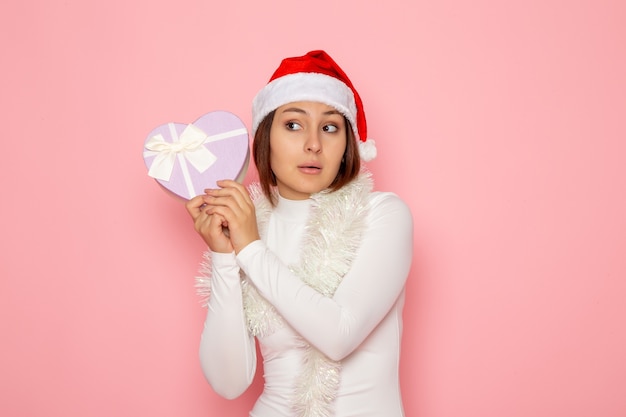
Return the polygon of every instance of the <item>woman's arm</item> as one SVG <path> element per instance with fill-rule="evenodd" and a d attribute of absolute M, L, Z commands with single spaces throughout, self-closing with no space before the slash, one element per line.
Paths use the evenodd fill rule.
<path fill-rule="evenodd" d="M 332 299 L 324 296 L 305 284 L 297 277 L 260 241 L 254 241 L 238 253 L 237 261 L 260 292 L 279 312 L 288 323 L 310 343 L 333 360 L 341 360 L 357 348 L 387 314 L 402 292 L 410 268 L 412 256 L 413 228 L 411 213 L 404 202 L 391 193 L 379 194 L 373 199 L 368 216 L 368 226 L 350 270 L 343 279 Z"/>
<path fill-rule="evenodd" d="M 202 369 L 206 378 L 217 394 L 229 399 L 236 398 L 244 392 L 252 382 L 256 368 L 256 353 L 254 339 L 248 332 L 242 302 L 242 291 L 239 274 L 239 268 L 232 253 L 212 253 L 211 293 L 208 303 L 208 310 L 201 338 L 199 355 Z"/>

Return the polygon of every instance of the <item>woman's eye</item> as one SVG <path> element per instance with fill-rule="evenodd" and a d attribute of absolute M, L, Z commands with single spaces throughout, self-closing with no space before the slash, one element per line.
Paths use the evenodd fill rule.
<path fill-rule="evenodd" d="M 339 130 L 337 126 L 330 124 L 332 125 L 327 125 L 323 126 L 322 130 L 325 132 L 329 133 L 333 133 L 338 131 Z"/>
<path fill-rule="evenodd" d="M 287 121 L 286 126 L 288 130 L 293 130 L 293 131 L 301 129 L 301 127 L 298 123 L 294 122 L 288 122 Z"/>

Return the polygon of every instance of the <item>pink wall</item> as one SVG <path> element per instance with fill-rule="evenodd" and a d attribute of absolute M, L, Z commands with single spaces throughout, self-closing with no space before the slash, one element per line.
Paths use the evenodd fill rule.
<path fill-rule="evenodd" d="M 626 3 L 618 0 L 414 1 L 375 2 L 320 0 L 315 2 L 163 1 L 4 1 L 0 11 L 2 152 L 0 299 L 0 416 L 244 416 L 259 388 L 258 384 L 237 402 L 218 399 L 204 382 L 197 361 L 197 344 L 204 313 L 194 293 L 193 280 L 203 248 L 181 204 L 163 192 L 146 174 L 141 155 L 144 137 L 153 127 L 168 121 L 190 122 L 208 110 L 227 109 L 239 115 L 250 126 L 249 103 L 282 57 L 326 48 L 348 72 L 364 97 L 372 137 L 377 139 L 380 157 L 370 165 L 380 189 L 394 190 L 410 204 L 415 218 L 415 263 L 408 287 L 402 378 L 408 417 L 626 416 L 626 163 Z"/>

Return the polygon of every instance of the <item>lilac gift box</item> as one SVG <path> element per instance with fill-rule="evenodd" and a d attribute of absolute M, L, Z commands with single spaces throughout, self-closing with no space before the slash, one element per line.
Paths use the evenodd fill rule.
<path fill-rule="evenodd" d="M 159 126 L 150 132 L 145 140 L 143 156 L 149 175 L 169 191 L 185 199 L 189 199 L 204 193 L 205 188 L 217 188 L 216 181 L 224 179 L 231 179 L 242 182 L 247 170 L 249 161 L 249 141 L 247 129 L 242 121 L 234 114 L 224 111 L 214 111 L 204 115 L 191 124 L 169 123 Z"/>

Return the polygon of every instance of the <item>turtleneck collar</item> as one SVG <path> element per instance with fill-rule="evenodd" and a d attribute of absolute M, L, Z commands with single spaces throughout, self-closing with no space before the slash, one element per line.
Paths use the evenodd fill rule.
<path fill-rule="evenodd" d="M 296 200 L 290 200 L 278 195 L 277 203 L 274 209 L 274 213 L 284 219 L 290 221 L 305 221 L 308 217 L 313 201 L 312 199 Z"/>

